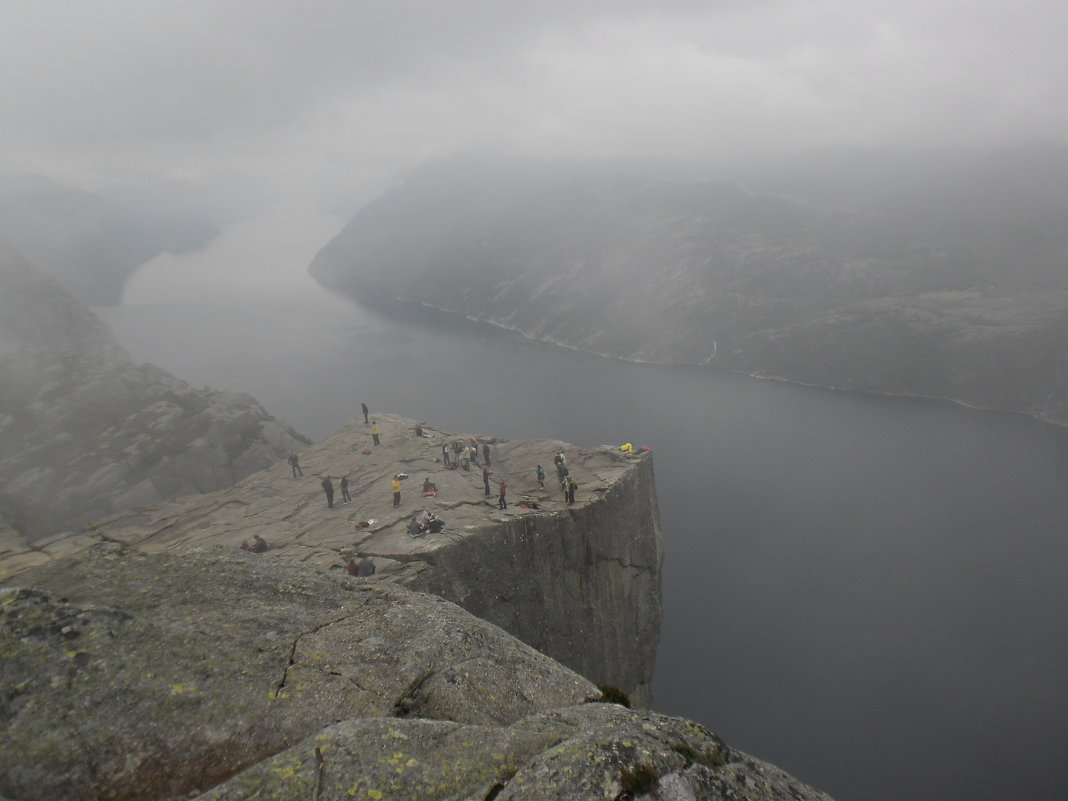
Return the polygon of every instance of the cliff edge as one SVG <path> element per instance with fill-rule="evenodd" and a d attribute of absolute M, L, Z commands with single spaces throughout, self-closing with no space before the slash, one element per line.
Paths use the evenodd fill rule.
<path fill-rule="evenodd" d="M 358 421 L 299 453 L 301 476 L 285 461 L 251 476 L 229 489 L 137 509 L 98 521 L 81 533 L 29 546 L 16 538 L 0 554 L 0 579 L 102 541 L 118 541 L 146 553 L 159 553 L 183 544 L 252 545 L 258 535 L 269 547 L 263 558 L 344 573 L 346 563 L 358 554 L 376 562 L 378 577 L 452 600 L 474 615 L 495 624 L 598 684 L 615 686 L 643 706 L 649 702 L 660 623 L 662 549 L 651 454 L 627 456 L 612 448 L 582 449 L 557 441 L 508 441 L 422 426 L 423 437 L 416 434 L 416 421 L 389 414 L 376 416 L 381 446 L 374 445 L 370 426 Z M 479 462 L 465 470 L 444 468 L 442 445 L 477 442 Z M 574 504 L 567 504 L 557 482 L 552 461 L 561 452 L 577 485 Z M 443 532 L 410 536 L 411 518 L 425 509 L 446 522 Z M 400 506 L 393 506 L 391 478 L 403 473 Z M 490 452 L 490 495 L 485 495 L 483 445 Z M 508 509 L 498 509 L 498 481 L 508 484 Z M 329 507 L 321 483 L 329 475 L 334 487 L 334 507 Z M 352 503 L 345 503 L 339 486 L 341 476 L 347 477 Z M 535 479 L 538 463 L 547 473 L 544 490 Z M 425 479 L 437 486 L 433 496 L 421 493 Z"/>
<path fill-rule="evenodd" d="M 612 704 L 594 682 L 629 690 L 637 701 L 647 702 L 659 628 L 661 545 L 650 454 L 627 456 L 613 448 L 581 449 L 556 441 L 511 441 L 451 433 L 394 415 L 377 415 L 378 445 L 361 420 L 299 453 L 299 470 L 283 462 L 230 489 L 119 514 L 40 549 L 14 537 L 0 561 L 0 723 L 0 797 L 21 801 L 112 799 L 530 799 L 562 798 L 778 801 L 830 801 L 773 766 L 729 748 L 720 738 L 693 722 Z M 477 441 L 480 463 L 446 469 L 441 447 Z M 555 484 L 551 465 L 560 452 L 578 486 L 571 504 Z M 507 509 L 484 492 L 485 446 L 494 480 L 508 482 Z M 409 533 L 412 515 L 426 509 L 446 522 L 441 532 Z M 374 561 L 377 571 L 369 577 L 350 576 L 344 565 L 361 556 Z M 329 505 L 321 481 L 346 476 L 351 502 L 338 489 Z M 548 463 L 550 476 L 541 488 L 534 467 Z M 391 481 L 402 474 L 398 506 Z M 434 495 L 422 494 L 424 480 L 435 485 Z"/>

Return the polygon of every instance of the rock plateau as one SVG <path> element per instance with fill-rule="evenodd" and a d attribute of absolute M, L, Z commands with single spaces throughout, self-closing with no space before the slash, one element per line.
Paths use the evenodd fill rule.
<path fill-rule="evenodd" d="M 0 588 L 0 795 L 10 799 L 384 799 L 725 799 L 829 801 L 780 770 L 735 750 L 694 722 L 611 704 L 595 684 L 612 683 L 647 699 L 657 637 L 661 548 L 650 455 L 451 433 L 389 414 L 377 416 L 382 444 L 376 448 L 362 420 L 300 453 L 302 476 L 282 462 L 227 489 L 115 515 L 66 540 L 64 554 L 34 568 L 14 553 L 0 563 L 8 578 Z M 440 460 L 441 444 L 474 439 L 490 448 L 493 476 L 509 482 L 507 510 L 485 496 L 481 468 L 447 470 Z M 533 471 L 562 450 L 580 489 L 570 506 L 550 479 L 542 490 Z M 426 507 L 447 522 L 443 532 L 409 535 L 409 517 Z M 347 476 L 353 501 L 328 505 L 320 481 Z M 374 559 L 378 571 L 369 578 L 351 577 L 342 565 L 359 555 Z M 390 480 L 403 472 L 400 508 L 394 506 Z M 240 547 L 258 535 L 269 547 L 260 554 Z M 420 493 L 425 478 L 437 485 L 436 496 Z"/>

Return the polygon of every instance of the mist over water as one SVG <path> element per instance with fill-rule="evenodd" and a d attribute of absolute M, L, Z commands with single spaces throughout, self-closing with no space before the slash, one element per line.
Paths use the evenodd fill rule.
<path fill-rule="evenodd" d="M 1063 799 L 1068 782 L 1068 610 L 1066 522 L 1068 518 L 1068 432 L 1011 415 L 971 411 L 939 402 L 843 394 L 759 381 L 706 369 L 628 364 L 531 343 L 515 335 L 428 316 L 389 320 L 318 287 L 305 273 L 307 263 L 342 223 L 301 209 L 230 228 L 202 253 L 152 260 L 129 281 L 122 307 L 97 310 L 135 359 L 155 362 L 194 384 L 252 393 L 273 413 L 316 439 L 357 418 L 361 401 L 451 430 L 516 438 L 558 438 L 584 446 L 629 442 L 653 448 L 667 558 L 664 573 L 665 612 L 654 693 L 655 709 L 696 719 L 727 740 L 845 801 L 852 799 Z"/>

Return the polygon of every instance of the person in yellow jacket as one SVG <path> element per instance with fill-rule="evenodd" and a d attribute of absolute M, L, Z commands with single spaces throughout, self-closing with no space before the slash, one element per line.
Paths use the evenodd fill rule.
<path fill-rule="evenodd" d="M 395 475 L 391 482 L 391 486 L 393 494 L 393 505 L 395 508 L 400 506 L 401 498 L 401 483 L 399 478 Z"/>
<path fill-rule="evenodd" d="M 628 442 L 621 446 L 620 445 L 620 450 L 625 453 L 634 453 L 634 447 L 632 443 Z"/>
<path fill-rule="evenodd" d="M 379 426 L 375 420 L 372 425 L 371 431 L 374 445 L 379 447 L 380 443 L 379 435 L 380 433 Z"/>

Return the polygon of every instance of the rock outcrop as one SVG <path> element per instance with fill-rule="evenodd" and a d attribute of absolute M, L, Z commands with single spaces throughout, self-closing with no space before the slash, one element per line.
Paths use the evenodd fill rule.
<path fill-rule="evenodd" d="M 381 445 L 372 445 L 368 427 L 358 422 L 300 453 L 301 475 L 285 463 L 255 474 L 230 489 L 115 515 L 84 533 L 0 559 L 0 776 L 0 796 L 17 801 L 224 799 L 539 799 L 552 798 L 774 801 L 830 801 L 776 768 L 732 749 L 697 723 L 606 702 L 615 695 L 594 685 L 607 682 L 647 699 L 660 618 L 660 540 L 650 454 L 628 456 L 608 447 L 585 451 L 559 442 L 514 442 L 455 434 L 392 415 L 377 415 Z M 507 510 L 486 496 L 480 465 L 448 470 L 438 459 L 443 444 L 474 439 L 489 448 L 494 478 L 509 482 Z M 551 479 L 543 490 L 533 471 L 561 451 L 580 488 L 569 505 Z M 409 534 L 410 515 L 424 507 L 447 521 L 442 532 Z M 327 504 L 321 480 L 346 476 L 353 500 Z M 359 555 L 373 559 L 378 570 L 368 578 L 352 576 L 342 566 Z M 394 506 L 391 478 L 402 473 L 401 506 Z M 424 480 L 436 485 L 433 497 L 420 492 Z M 530 645 L 556 651 L 557 662 Z M 559 662 L 578 664 L 585 678 Z"/>
<path fill-rule="evenodd" d="M 222 799 L 461 799 L 628 798 L 828 800 L 775 768 L 729 749 L 719 738 L 692 722 L 592 701 L 601 695 L 588 681 L 449 602 L 375 579 L 357 579 L 230 548 L 189 546 L 149 556 L 117 544 L 102 544 L 20 576 L 18 586 L 0 588 L 0 681 L 0 794 L 15 801 Z"/>
<path fill-rule="evenodd" d="M 309 270 L 319 282 L 383 309 L 396 302 L 429 306 L 585 351 L 640 361 L 703 364 L 814 385 L 947 398 L 982 407 L 1022 412 L 1068 425 L 1068 289 L 1063 258 L 1068 242 L 1068 195 L 1063 188 L 1068 162 L 1062 155 L 1005 166 L 985 161 L 934 179 L 928 166 L 888 187 L 866 188 L 864 199 L 803 198 L 753 191 L 725 182 L 662 179 L 630 170 L 548 163 L 466 160 L 436 164 L 416 173 L 361 211 L 314 259 Z"/>
<path fill-rule="evenodd" d="M 585 451 L 558 441 L 507 441 L 446 432 L 427 424 L 417 437 L 414 420 L 387 414 L 377 416 L 382 446 L 373 447 L 368 427 L 356 422 L 300 453 L 301 477 L 284 462 L 251 476 L 229 489 L 129 511 L 95 522 L 83 535 L 52 539 L 40 547 L 19 549 L 16 542 L 0 562 L 0 578 L 103 541 L 118 541 L 148 553 L 158 553 L 183 544 L 221 544 L 235 549 L 259 536 L 270 546 L 266 559 L 339 571 L 357 553 L 374 559 L 381 577 L 447 598 L 598 683 L 619 688 L 641 705 L 649 701 L 661 617 L 660 582 L 662 551 L 651 455 L 626 456 L 608 447 Z M 446 470 L 441 460 L 441 445 L 477 440 L 491 448 L 493 494 L 486 497 L 480 468 Z M 562 451 L 577 485 L 575 504 L 566 504 L 553 476 L 542 490 L 535 479 L 536 464 L 552 466 L 555 453 Z M 412 513 L 428 508 L 446 522 L 445 531 L 413 538 L 408 532 Z M 497 509 L 496 482 L 502 478 L 510 485 L 508 510 Z M 401 507 L 393 507 L 391 476 L 404 472 Z M 333 476 L 335 507 L 328 508 L 320 481 Z M 338 477 L 347 476 L 353 503 L 343 503 Z M 421 495 L 424 479 L 435 483 L 435 497 Z"/>
<path fill-rule="evenodd" d="M 308 441 L 269 414 L 249 395 L 194 388 L 153 365 L 134 365 L 100 321 L 55 281 L 45 276 L 9 248 L 0 246 L 0 511 L 29 542 L 47 541 L 64 532 L 75 532 L 91 520 L 124 509 L 192 493 L 215 491 L 282 459 Z"/>

